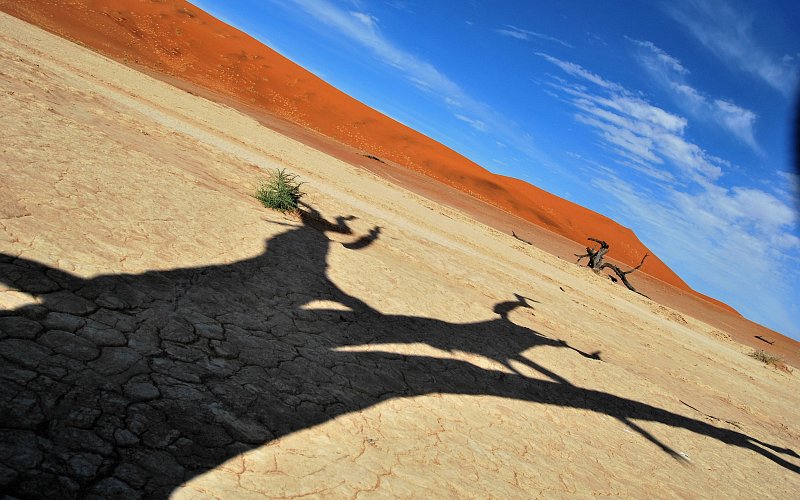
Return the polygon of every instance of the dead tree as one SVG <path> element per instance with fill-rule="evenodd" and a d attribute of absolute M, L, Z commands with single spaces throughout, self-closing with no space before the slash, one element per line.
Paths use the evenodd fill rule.
<path fill-rule="evenodd" d="M 585 257 L 589 257 L 588 268 L 599 271 L 603 263 L 603 259 L 605 255 L 609 250 L 609 245 L 604 241 L 591 237 L 587 239 L 600 244 L 599 248 L 592 248 L 586 247 L 587 253 L 583 255 L 575 254 L 578 258 L 577 264 Z"/>
<path fill-rule="evenodd" d="M 602 261 L 609 250 L 609 245 L 605 241 L 590 237 L 588 240 L 593 241 L 600 245 L 593 248 L 586 247 L 586 254 L 581 255 L 575 254 L 578 257 L 577 264 L 584 258 L 588 257 L 589 259 L 587 266 L 597 272 L 607 268 L 611 269 L 628 289 L 646 297 L 642 292 L 638 292 L 628 280 L 627 275 L 641 268 L 646 258 L 649 254 L 645 253 L 639 265 L 625 272 L 617 266 L 611 263 Z M 613 276 L 609 276 L 613 281 L 617 281 Z"/>

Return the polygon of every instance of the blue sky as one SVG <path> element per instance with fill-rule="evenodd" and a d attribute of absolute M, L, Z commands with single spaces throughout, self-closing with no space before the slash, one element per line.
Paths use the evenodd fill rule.
<path fill-rule="evenodd" d="M 792 167 L 792 111 L 796 103 L 800 70 L 800 13 L 795 0 L 752 3 L 733 1 L 595 2 L 351 0 L 199 0 L 192 3 L 255 37 L 348 94 L 448 146 L 496 173 L 517 177 L 604 214 L 633 229 L 639 238 L 695 289 L 726 302 L 753 320 L 800 340 L 800 227 L 796 201 L 800 182 Z"/>

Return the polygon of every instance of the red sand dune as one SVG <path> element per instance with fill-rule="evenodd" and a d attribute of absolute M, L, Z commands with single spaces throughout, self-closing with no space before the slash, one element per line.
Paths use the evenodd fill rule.
<path fill-rule="evenodd" d="M 182 0 L 76 0 L 58 1 L 36 0 L 0 0 L 2 10 L 119 60 L 170 75 L 314 130 L 355 148 L 419 172 L 583 245 L 589 236 L 601 237 L 611 244 L 615 260 L 634 266 L 649 251 L 631 230 L 606 217 L 516 179 L 493 174 L 447 147 L 385 116 L 343 93 L 251 37 Z M 738 315 L 727 305 L 696 292 L 653 254 L 642 267 L 643 272 Z"/>

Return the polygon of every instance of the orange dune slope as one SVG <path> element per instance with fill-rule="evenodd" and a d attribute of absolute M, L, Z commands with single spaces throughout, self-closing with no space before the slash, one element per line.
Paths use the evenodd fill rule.
<path fill-rule="evenodd" d="M 612 245 L 614 259 L 635 266 L 648 250 L 631 231 L 608 218 L 519 180 L 494 174 L 436 141 L 397 122 L 343 93 L 251 37 L 183 0 L 65 0 L 0 0 L 0 9 L 119 60 L 174 76 L 319 132 L 343 143 L 419 172 L 581 244 L 590 236 L 602 237 Z M 660 259 L 652 255 L 642 268 L 643 272 L 735 313 L 729 306 L 694 291 Z"/>

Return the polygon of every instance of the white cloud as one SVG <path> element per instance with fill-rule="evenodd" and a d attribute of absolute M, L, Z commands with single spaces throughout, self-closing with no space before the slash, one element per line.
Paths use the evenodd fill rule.
<path fill-rule="evenodd" d="M 573 45 L 551 36 L 536 32 L 520 28 L 510 25 L 505 25 L 505 28 L 496 29 L 495 32 L 504 36 L 512 37 L 521 40 L 529 41 L 532 38 L 536 38 L 556 43 L 569 48 L 574 48 Z"/>
<path fill-rule="evenodd" d="M 729 195 L 735 205 L 743 212 L 738 214 L 742 218 L 747 218 L 760 228 L 764 230 L 771 230 L 776 228 L 794 226 L 797 222 L 797 215 L 791 208 L 775 197 L 761 190 L 734 186 Z"/>
<path fill-rule="evenodd" d="M 744 142 L 755 151 L 760 153 L 761 149 L 756 141 L 754 128 L 758 117 L 756 113 L 733 103 L 722 99 L 716 99 L 712 100 L 701 94 L 693 88 L 684 84 L 672 83 L 671 87 L 678 96 L 683 96 L 686 100 L 681 104 L 695 116 L 702 118 L 706 121 L 723 126 L 737 138 Z"/>
<path fill-rule="evenodd" d="M 390 0 L 388 1 L 384 1 L 385 4 L 397 10 L 402 11 L 409 13 L 413 13 L 413 11 L 408 3 L 404 1 L 398 0 Z"/>
<path fill-rule="evenodd" d="M 599 44 L 605 46 L 609 45 L 608 44 L 602 37 L 594 33 L 586 31 L 586 35 L 589 41 L 589 43 L 594 44 L 592 45 Z"/>
<path fill-rule="evenodd" d="M 479 120 L 471 118 L 461 114 L 454 114 L 455 118 L 468 124 L 475 129 L 483 132 L 487 130 L 486 124 Z"/>
<path fill-rule="evenodd" d="M 636 119 L 674 133 L 682 133 L 688 123 L 685 118 L 678 116 L 652 105 L 641 99 L 624 95 L 618 95 L 611 99 L 596 99 L 597 102 L 630 116 Z"/>
<path fill-rule="evenodd" d="M 650 74 L 657 81 L 672 92 L 674 98 L 679 105 L 694 116 L 714 125 L 720 125 L 757 152 L 761 154 L 761 150 L 755 138 L 755 126 L 758 116 L 752 111 L 737 105 L 729 100 L 710 98 L 687 83 L 687 76 L 689 72 L 678 59 L 670 55 L 651 42 L 629 39 L 640 48 L 636 56 L 637 60 Z"/>
<path fill-rule="evenodd" d="M 771 53 L 758 42 L 752 32 L 752 17 L 719 0 L 690 0 L 683 2 L 670 2 L 666 4 L 667 13 L 678 22 L 687 28 L 692 35 L 705 47 L 733 69 L 751 74 L 788 97 L 794 91 L 798 81 L 798 67 L 795 61 L 789 61 Z"/>
<path fill-rule="evenodd" d="M 613 92 L 607 97 L 587 92 L 585 88 L 571 87 L 562 83 L 561 89 L 575 98 L 575 103 L 580 104 L 580 108 L 606 108 L 620 113 L 615 115 L 608 113 L 603 117 L 619 124 L 624 124 L 629 128 L 633 127 L 631 120 L 623 117 L 624 116 L 635 119 L 639 127 L 648 127 L 647 131 L 653 127 L 657 127 L 673 133 L 682 133 L 687 125 L 686 119 L 668 112 L 652 105 L 617 86 L 618 92 Z M 578 76 L 584 76 L 579 71 Z"/>
<path fill-rule="evenodd" d="M 720 177 L 728 163 L 708 153 L 697 145 L 688 141 L 684 136 L 687 120 L 653 105 L 628 91 L 618 84 L 607 80 L 574 63 L 563 61 L 545 54 L 540 55 L 569 74 L 601 87 L 602 93 L 592 92 L 580 86 L 558 83 L 553 85 L 572 98 L 569 102 L 580 111 L 575 115 L 577 120 L 593 128 L 603 141 L 620 149 L 640 164 L 669 164 L 694 180 L 713 180 Z"/>
<path fill-rule="evenodd" d="M 788 198 L 797 203 L 800 203 L 800 175 L 793 172 L 777 171 L 778 178 L 780 179 L 780 185 L 776 186 L 776 191 L 784 196 L 784 198 Z"/>
<path fill-rule="evenodd" d="M 686 141 L 683 138 L 673 134 L 664 134 L 659 137 L 659 149 L 660 153 L 670 159 L 689 176 L 696 181 L 707 179 L 714 180 L 720 177 L 723 173 L 723 166 L 730 166 L 727 162 L 715 156 L 709 154 L 697 145 Z"/>
<path fill-rule="evenodd" d="M 621 86 L 606 80 L 597 75 L 586 70 L 584 68 L 577 64 L 561 60 L 544 53 L 538 52 L 535 54 L 557 66 L 570 75 L 582 78 L 592 83 L 610 90 L 622 90 Z"/>
<path fill-rule="evenodd" d="M 672 183 L 676 182 L 675 176 L 668 171 L 656 168 L 634 159 L 630 161 L 622 160 L 616 160 L 617 163 L 642 173 L 659 181 Z M 624 158 L 628 158 L 624 151 L 617 151 L 617 154 Z"/>
<path fill-rule="evenodd" d="M 718 118 L 721 124 L 757 151 L 761 151 L 754 137 L 754 128 L 757 116 L 753 111 L 740 107 L 728 101 L 720 99 L 714 99 L 712 107 L 713 111 L 712 114 Z"/>
<path fill-rule="evenodd" d="M 496 32 L 502 35 L 511 37 L 522 40 L 529 40 L 530 36 L 524 32 L 514 29 L 495 29 Z"/>
<path fill-rule="evenodd" d="M 629 39 L 634 43 L 643 48 L 651 52 L 655 57 L 655 61 L 659 66 L 663 66 L 676 73 L 683 75 L 690 73 L 681 63 L 678 59 L 670 55 L 649 41 L 644 41 Z"/>
<path fill-rule="evenodd" d="M 377 27 L 378 22 L 377 18 L 371 15 L 365 13 L 352 11 L 349 13 L 368 28 L 368 29 L 373 30 Z"/>
<path fill-rule="evenodd" d="M 578 113 L 575 117 L 578 121 L 587 125 L 600 132 L 602 138 L 609 143 L 620 148 L 641 163 L 651 162 L 654 163 L 664 163 L 654 152 L 654 141 L 649 137 L 637 134 L 629 128 L 618 126 L 603 120 L 594 118 L 582 113 Z M 598 109 L 596 115 L 604 111 Z"/>
<path fill-rule="evenodd" d="M 726 227 L 737 227 L 752 235 L 757 235 L 768 241 L 774 239 L 772 233 L 782 233 L 784 228 L 789 231 L 797 222 L 797 215 L 792 208 L 774 196 L 759 189 L 736 186 L 729 189 L 713 184 L 704 184 L 701 193 L 692 195 L 678 191 L 673 196 L 684 209 L 691 207 L 692 214 L 703 214 L 703 219 L 716 222 L 715 227 L 722 229 Z"/>

